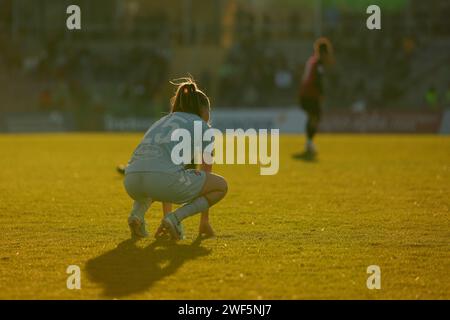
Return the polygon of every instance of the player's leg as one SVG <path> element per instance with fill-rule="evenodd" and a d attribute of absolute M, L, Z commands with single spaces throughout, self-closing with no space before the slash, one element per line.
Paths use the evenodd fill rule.
<path fill-rule="evenodd" d="M 182 238 L 183 232 L 181 222 L 182 221 L 187 218 L 201 212 L 205 212 L 214 205 L 224 198 L 228 189 L 227 181 L 221 176 L 211 173 L 202 172 L 197 178 L 204 180 L 203 185 L 199 192 L 196 190 L 197 196 L 192 198 L 194 199 L 173 212 L 167 215 L 164 221 L 165 226 L 170 230 L 173 237 L 177 239 Z M 198 186 L 197 179 L 192 179 L 191 184 L 194 189 Z"/>
<path fill-rule="evenodd" d="M 148 233 L 146 230 L 145 214 L 148 210 L 152 202 L 152 200 L 148 198 L 145 198 L 134 201 L 132 209 L 128 218 L 128 223 L 133 238 L 134 237 L 144 237 L 142 238 L 148 237 Z"/>
<path fill-rule="evenodd" d="M 306 148 L 306 152 L 310 154 L 316 154 L 316 148 L 314 143 L 314 139 L 317 133 L 319 125 L 320 117 L 320 109 L 319 102 L 315 100 L 309 100 L 305 102 L 308 105 L 307 110 L 308 110 L 307 115 L 306 135 L 307 137 Z"/>
<path fill-rule="evenodd" d="M 163 218 L 165 217 L 164 216 L 172 211 L 172 204 L 170 203 L 163 202 L 162 205 L 163 214 Z M 167 231 L 161 224 L 155 233 L 155 238 L 165 237 L 163 236 L 167 235 Z M 116 167 L 117 172 L 120 174 L 125 175 L 125 171 L 127 166 L 121 164 Z M 134 211 L 137 212 L 142 211 L 138 209 Z M 147 233 L 146 230 L 145 233 Z M 136 219 L 131 219 L 134 220 Z"/>
<path fill-rule="evenodd" d="M 205 182 L 199 196 L 189 203 L 179 208 L 173 212 L 177 217 L 181 221 L 188 217 L 200 212 L 205 211 L 217 203 L 224 198 L 228 190 L 228 186 L 226 180 L 222 177 L 213 173 L 205 173 L 206 177 Z"/>
<path fill-rule="evenodd" d="M 312 116 L 312 106 L 310 98 L 302 97 L 300 99 L 300 103 L 301 107 L 305 113 L 306 115 L 305 132 L 306 136 L 305 151 L 306 154 L 309 154 L 310 151 L 313 143 L 312 140 L 314 136 L 314 120 Z"/>
<path fill-rule="evenodd" d="M 199 226 L 199 235 L 204 238 L 210 238 L 215 237 L 215 233 L 209 222 L 209 210 L 206 210 L 201 213 L 200 221 Z M 185 165 L 185 169 L 197 169 L 198 166 L 195 164 L 187 164 L 189 165 Z M 170 209 L 169 212 L 171 211 Z"/>
<path fill-rule="evenodd" d="M 126 175 L 124 182 L 124 186 L 126 190 L 129 195 L 134 201 L 132 209 L 128 218 L 128 224 L 133 237 L 147 237 L 148 235 L 146 230 L 145 215 L 149 208 L 153 200 L 144 193 L 142 186 L 142 181 L 143 177 L 138 173 Z"/>
<path fill-rule="evenodd" d="M 308 116 L 306 131 L 307 140 L 306 145 L 306 151 L 311 153 L 315 153 L 315 148 L 313 140 L 317 132 L 318 123 L 318 119 L 317 118 L 313 113 L 309 113 Z"/>
<path fill-rule="evenodd" d="M 162 238 L 168 234 L 168 230 L 166 229 L 162 223 L 161 223 L 155 233 L 155 238 Z M 162 206 L 163 214 L 162 220 L 165 216 L 172 211 L 172 203 L 164 202 L 162 202 Z"/>
<path fill-rule="evenodd" d="M 211 238 L 215 237 L 215 233 L 210 223 L 209 218 L 209 210 L 207 210 L 202 212 L 199 227 L 199 236 L 203 237 L 204 238 Z"/>
<path fill-rule="evenodd" d="M 228 185 L 226 181 L 222 176 L 212 173 L 206 173 L 206 180 L 204 185 L 200 194 L 206 198 L 210 207 L 211 207 L 220 201 L 224 198 L 228 191 Z"/>

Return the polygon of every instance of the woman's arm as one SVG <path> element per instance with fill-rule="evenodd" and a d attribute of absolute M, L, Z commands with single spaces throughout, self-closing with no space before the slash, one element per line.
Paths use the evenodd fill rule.
<path fill-rule="evenodd" d="M 209 210 L 207 210 L 201 213 L 201 215 L 199 229 L 199 235 L 201 236 L 210 237 L 214 237 L 215 235 L 214 231 L 211 226 L 209 220 Z M 201 170 L 206 172 L 208 173 L 212 172 L 212 165 L 210 164 L 203 163 L 201 166 Z"/>

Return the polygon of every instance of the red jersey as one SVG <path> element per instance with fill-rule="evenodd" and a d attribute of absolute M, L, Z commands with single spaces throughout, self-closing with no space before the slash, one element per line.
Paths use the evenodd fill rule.
<path fill-rule="evenodd" d="M 322 62 L 315 56 L 313 54 L 308 60 L 306 64 L 302 80 L 300 87 L 300 97 L 304 97 L 318 99 L 323 93 L 322 77 L 323 77 L 324 70 Z"/>

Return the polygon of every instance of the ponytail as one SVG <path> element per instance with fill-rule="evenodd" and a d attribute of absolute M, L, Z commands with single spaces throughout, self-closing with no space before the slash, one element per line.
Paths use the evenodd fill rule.
<path fill-rule="evenodd" d="M 200 90 L 198 88 L 195 82 L 190 78 L 183 78 L 184 81 L 180 83 L 176 83 L 172 82 L 171 83 L 178 86 L 175 95 L 171 100 L 172 107 L 171 112 L 182 112 L 195 114 L 201 117 L 202 108 L 206 107 L 209 109 L 210 105 L 209 98 Z"/>

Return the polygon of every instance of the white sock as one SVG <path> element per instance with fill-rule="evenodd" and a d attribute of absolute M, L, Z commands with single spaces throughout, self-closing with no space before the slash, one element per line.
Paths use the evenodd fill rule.
<path fill-rule="evenodd" d="M 147 212 L 150 206 L 152 201 L 150 200 L 145 200 L 141 201 L 134 201 L 132 210 L 130 214 L 130 216 L 135 216 L 141 219 L 142 220 L 144 220 L 146 212 Z"/>
<path fill-rule="evenodd" d="M 207 210 L 209 208 L 209 204 L 205 197 L 202 196 L 197 198 L 191 202 L 179 208 L 173 212 L 176 216 L 179 221 L 181 221 L 188 217 Z"/>

